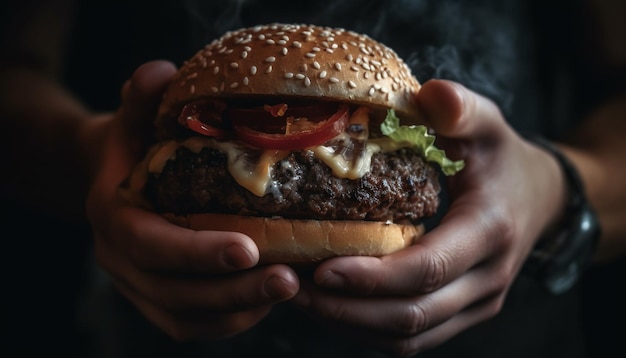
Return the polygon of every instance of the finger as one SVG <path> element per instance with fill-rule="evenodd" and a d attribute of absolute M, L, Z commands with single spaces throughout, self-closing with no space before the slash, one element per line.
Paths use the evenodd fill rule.
<path fill-rule="evenodd" d="M 419 107 L 431 127 L 439 134 L 446 137 L 461 139 L 496 138 L 495 133 L 501 132 L 503 119 L 499 108 L 490 100 L 483 96 L 478 94 L 455 82 L 444 80 L 430 80 L 423 85 L 416 99 Z"/>
<path fill-rule="evenodd" d="M 217 313 L 210 316 L 205 316 L 203 320 L 195 319 L 188 320 L 161 308 L 153 304 L 123 285 L 117 285 L 120 292 L 131 301 L 140 312 L 151 322 L 162 330 L 169 336 L 178 341 L 184 341 L 200 339 L 217 339 L 226 338 L 243 332 L 253 326 L 266 316 L 271 310 L 270 306 L 259 307 L 242 312 L 230 313 L 221 314 Z"/>
<path fill-rule="evenodd" d="M 177 226 L 171 223 L 159 215 L 139 208 L 127 206 L 118 208 L 111 221 L 120 223 L 117 232 L 107 234 L 112 238 L 114 247 L 121 252 L 127 252 L 130 260 L 137 268 L 147 271 L 184 273 L 219 273 L 228 272 L 250 268 L 257 264 L 259 259 L 259 251 L 254 241 L 244 234 L 233 232 L 197 231 Z"/>
<path fill-rule="evenodd" d="M 411 356 L 416 354 L 436 347 L 449 340 L 458 334 L 475 325 L 494 317 L 501 309 L 504 299 L 504 295 L 498 295 L 487 298 L 482 302 L 459 313 L 443 323 L 409 340 L 396 341 L 390 340 L 379 345 L 382 348 L 386 346 L 387 350 L 394 351 L 406 356 Z"/>
<path fill-rule="evenodd" d="M 338 294 L 335 292 L 317 288 L 312 285 L 304 285 L 294 302 L 309 311 L 332 322 L 337 322 L 343 325 L 357 327 L 359 331 L 366 331 L 375 336 L 398 337 L 404 338 L 413 336 L 437 326 L 476 302 L 482 301 L 486 298 L 501 294 L 506 290 L 509 275 L 498 273 L 496 265 L 485 265 L 471 271 L 454 281 L 438 290 L 426 295 L 408 297 L 398 296 L 371 296 L 367 297 Z"/>
<path fill-rule="evenodd" d="M 440 225 L 419 240 L 417 244 L 401 251 L 380 258 L 372 257 L 342 257 L 328 260 L 322 263 L 314 273 L 314 281 L 321 286 L 366 295 L 404 295 L 431 292 L 454 280 L 462 274 L 502 249 L 504 244 L 509 242 L 510 233 L 505 229 L 507 220 L 497 204 L 488 202 L 479 203 L 486 200 L 479 195 L 468 194 L 453 203 Z"/>
<path fill-rule="evenodd" d="M 99 244 L 96 248 L 96 257 L 101 266 L 112 275 L 118 285 L 123 286 L 137 295 L 157 306 L 182 314 L 186 312 L 194 314 L 202 313 L 235 312 L 277 303 L 291 298 L 296 294 L 299 287 L 299 282 L 297 276 L 289 267 L 280 265 L 270 266 L 223 275 L 176 275 L 161 273 L 146 272 L 139 270 L 126 260 L 111 260 L 111 249 L 104 244 Z"/>
<path fill-rule="evenodd" d="M 137 131 L 145 132 L 156 116 L 158 105 L 162 97 L 162 94 L 176 72 L 176 68 L 172 63 L 165 61 L 152 61 L 144 64 L 137 68 L 133 74 L 130 80 L 125 83 L 122 92 L 122 102 L 125 120 L 130 124 L 129 129 L 133 134 Z"/>

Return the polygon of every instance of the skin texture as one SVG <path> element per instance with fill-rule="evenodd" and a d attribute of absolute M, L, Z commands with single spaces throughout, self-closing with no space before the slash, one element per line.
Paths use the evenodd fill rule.
<path fill-rule="evenodd" d="M 433 347 L 461 331 L 498 313 L 509 287 L 542 229 L 558 217 L 564 201 L 563 177 L 554 159 L 542 151 L 521 140 L 504 121 L 499 111 L 490 101 L 471 92 L 458 84 L 446 81 L 431 81 L 426 83 L 418 96 L 420 107 L 440 136 L 446 136 L 446 149 L 452 158 L 465 158 L 467 168 L 448 180 L 453 200 L 449 211 L 440 224 L 415 245 L 401 252 L 380 258 L 366 257 L 352 257 L 333 259 L 322 263 L 314 274 L 314 284 L 305 285 L 294 301 L 330 327 L 368 342 L 379 348 L 401 355 L 407 355 Z M 529 171 L 537 174 L 527 180 Z"/>
<path fill-rule="evenodd" d="M 145 145 L 135 135 L 151 124 L 161 92 L 176 70 L 171 63 L 159 61 L 141 65 L 121 88 L 120 107 L 110 113 L 92 113 L 63 88 L 57 77 L 60 47 L 47 46 L 41 49 L 43 67 L 14 63 L 0 67 L 0 118 L 3 152 L 14 153 L 7 164 L 1 187 L 12 189 L 8 194 L 28 204 L 65 219 L 88 222 L 93 230 L 97 262 L 109 273 L 116 287 L 154 324 L 176 340 L 215 339 L 238 334 L 256 325 L 277 303 L 291 301 L 329 329 L 377 349 L 397 355 L 409 355 L 441 344 L 460 332 L 498 314 L 515 275 L 541 233 L 559 222 L 565 200 L 563 178 L 553 157 L 523 140 L 507 125 L 495 104 L 458 84 L 446 81 L 426 82 L 416 101 L 451 158 L 466 160 L 466 168 L 447 182 L 454 200 L 442 223 L 414 246 L 383 258 L 353 257 L 330 259 L 316 268 L 312 280 L 301 279 L 286 265 L 258 266 L 258 250 L 247 236 L 237 233 L 188 230 L 171 225 L 158 215 L 127 205 L 116 190 L 141 155 Z M 561 146 L 579 169 L 602 224 L 603 234 L 595 260 L 605 262 L 624 257 L 626 229 L 623 218 L 626 212 L 625 124 L 626 96 L 605 101 Z M 51 17 L 59 7 L 34 9 Z M 38 27 L 27 19 L 19 23 L 37 32 Z M 21 141 L 16 141 L 12 133 L 31 133 Z M 39 26 L 49 36 L 58 35 L 46 30 L 51 24 Z M 19 165 L 36 159 L 40 166 Z M 39 37 L 15 40 L 21 44 Z"/>
<path fill-rule="evenodd" d="M 136 131 L 129 128 L 128 123 L 139 119 L 154 118 L 156 106 L 161 92 L 175 71 L 174 66 L 166 62 L 152 62 L 140 67 L 122 89 L 122 106 L 109 120 L 100 167 L 96 169 L 94 179 L 87 200 L 88 216 L 95 229 L 96 259 L 111 275 L 118 289 L 139 308 L 144 315 L 175 339 L 184 340 L 195 338 L 220 338 L 239 333 L 253 326 L 269 312 L 272 305 L 293 297 L 298 290 L 298 279 L 292 271 L 281 265 L 251 269 L 258 261 L 258 250 L 250 238 L 238 233 L 197 232 L 173 226 L 157 215 L 130 206 L 119 197 L 116 189 L 132 168 L 140 152 L 128 145 Z"/>

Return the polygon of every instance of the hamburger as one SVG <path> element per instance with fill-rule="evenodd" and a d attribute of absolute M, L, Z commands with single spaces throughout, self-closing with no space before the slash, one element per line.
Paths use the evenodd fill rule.
<path fill-rule="evenodd" d="M 128 186 L 141 198 L 142 203 L 177 225 L 189 228 L 241 232 L 251 237 L 260 249 L 260 263 L 306 263 L 344 255 L 385 255 L 409 246 L 424 234 L 423 220 L 436 213 L 439 206 L 439 172 L 450 175 L 461 169 L 463 164 L 447 159 L 442 151 L 433 146 L 434 136 L 422 125 L 414 100 L 421 85 L 400 57 L 391 49 L 366 35 L 342 29 L 298 24 L 267 24 L 229 32 L 204 47 L 182 65 L 164 93 L 155 123 L 156 142 L 132 176 Z"/>

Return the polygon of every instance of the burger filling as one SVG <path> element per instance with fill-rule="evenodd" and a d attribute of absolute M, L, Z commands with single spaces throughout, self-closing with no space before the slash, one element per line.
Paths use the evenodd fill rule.
<path fill-rule="evenodd" d="M 327 103 L 303 106 L 290 106 L 281 103 L 246 109 L 226 110 L 227 106 L 210 102 L 188 104 L 182 112 L 178 122 L 195 134 L 185 139 L 160 143 L 146 159 L 147 177 L 140 179 L 146 197 L 157 212 L 171 212 L 181 215 L 206 212 L 301 219 L 332 220 L 418 221 L 422 217 L 434 215 L 439 205 L 438 171 L 430 162 L 437 162 L 447 175 L 462 169 L 462 162 L 452 162 L 433 146 L 434 138 L 423 128 L 401 126 L 393 111 L 388 111 L 386 118 L 377 119 L 369 108 Z"/>

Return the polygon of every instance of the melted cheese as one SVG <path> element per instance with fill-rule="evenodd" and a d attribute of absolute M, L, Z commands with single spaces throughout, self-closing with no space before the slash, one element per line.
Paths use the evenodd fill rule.
<path fill-rule="evenodd" d="M 191 137 L 179 143 L 173 140 L 162 143 L 152 149 L 146 165 L 147 171 L 151 173 L 161 173 L 167 161 L 174 158 L 179 147 L 184 147 L 198 154 L 203 148 L 208 147 L 215 149 L 227 154 L 228 158 L 228 170 L 235 180 L 243 187 L 258 196 L 263 196 L 271 190 L 272 184 L 272 167 L 288 155 L 289 151 L 269 150 L 263 151 L 258 157 L 251 155 L 248 148 L 235 142 L 221 142 L 210 138 L 200 137 Z M 362 152 L 355 156 L 354 160 L 349 160 L 334 151 L 333 147 L 317 146 L 306 149 L 312 151 L 316 157 L 330 167 L 335 175 L 340 178 L 359 179 L 370 170 L 372 156 L 377 152 L 395 151 L 400 147 L 387 138 L 380 138 L 367 142 Z M 346 141 L 348 136 L 344 132 L 337 139 Z M 141 177 L 135 181 L 145 183 L 145 176 Z M 137 182 L 134 186 L 140 185 Z"/>
<path fill-rule="evenodd" d="M 328 165 L 336 176 L 341 178 L 356 179 L 360 178 L 369 171 L 373 154 L 380 151 L 381 147 L 374 143 L 367 142 L 363 151 L 357 154 L 355 159 L 351 160 L 345 159 L 340 153 L 336 155 L 333 147 L 319 146 L 311 148 L 316 158 Z M 336 139 L 343 140 L 347 140 L 348 135 L 344 133 L 339 135 Z"/>
<path fill-rule="evenodd" d="M 142 167 L 147 168 L 147 172 L 158 174 L 162 172 L 168 160 L 175 158 L 176 152 L 179 147 L 185 147 L 195 153 L 200 153 L 203 148 L 207 147 L 215 149 L 227 154 L 228 159 L 228 170 L 233 177 L 240 185 L 259 197 L 269 193 L 277 196 L 276 184 L 272 182 L 272 169 L 275 164 L 289 155 L 289 151 L 269 150 L 258 152 L 251 152 L 247 146 L 234 142 L 222 142 L 206 137 L 190 137 L 182 142 L 168 141 L 154 146 Z M 362 150 L 348 159 L 340 153 L 336 153 L 334 148 L 321 145 L 304 149 L 312 151 L 316 158 L 323 162 L 333 171 L 334 175 L 341 178 L 358 179 L 364 176 L 370 169 L 372 156 L 378 152 L 394 152 L 407 144 L 396 143 L 387 137 L 372 139 L 366 139 L 369 131 L 369 109 L 361 107 L 352 114 L 349 124 L 360 126 L 360 133 L 353 133 L 359 140 L 366 140 Z M 133 187 L 144 186 L 147 176 L 145 168 L 141 175 L 137 174 Z M 351 137 L 346 133 L 341 133 L 332 141 L 351 141 Z"/>

